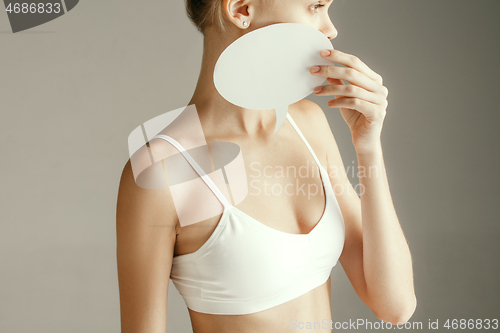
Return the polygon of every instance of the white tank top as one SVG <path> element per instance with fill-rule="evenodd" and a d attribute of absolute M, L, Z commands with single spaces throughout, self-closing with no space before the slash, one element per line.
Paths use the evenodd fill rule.
<path fill-rule="evenodd" d="M 320 220 L 309 234 L 292 234 L 269 227 L 256 220 L 232 205 L 203 170 L 179 143 L 170 136 L 162 135 L 154 136 L 169 142 L 179 150 L 217 197 L 224 207 L 220 221 L 207 241 L 195 252 L 173 257 L 170 278 L 183 298 L 188 308 L 201 313 L 227 315 L 236 315 L 249 314 L 268 309 L 296 298 L 323 284 L 327 281 L 343 250 L 345 235 L 344 221 L 327 172 L 321 165 L 316 155 L 289 114 L 287 118 L 307 146 L 319 167 L 322 181 L 326 196 L 326 207 Z"/>

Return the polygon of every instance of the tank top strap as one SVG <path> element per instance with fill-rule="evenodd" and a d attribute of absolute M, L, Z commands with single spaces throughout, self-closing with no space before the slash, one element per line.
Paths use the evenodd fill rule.
<path fill-rule="evenodd" d="M 301 138 L 311 153 L 314 159 L 318 166 L 318 168 L 322 169 L 322 164 L 321 166 L 320 162 L 312 148 L 294 121 L 291 116 L 288 112 L 286 117 L 292 126 L 294 128 Z"/>
<path fill-rule="evenodd" d="M 152 138 L 154 139 L 157 138 L 163 139 L 169 142 L 185 157 L 188 162 L 198 174 L 216 196 L 223 205 L 224 206 L 224 210 L 230 207 L 231 205 L 229 202 L 212 180 L 204 171 L 200 166 L 184 148 L 180 143 L 171 137 L 163 134 L 159 134 Z"/>

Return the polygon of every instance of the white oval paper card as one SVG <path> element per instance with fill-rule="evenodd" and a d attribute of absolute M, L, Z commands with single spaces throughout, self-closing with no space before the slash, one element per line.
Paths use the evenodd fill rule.
<path fill-rule="evenodd" d="M 331 42 L 323 33 L 313 27 L 296 23 L 277 23 L 254 30 L 242 36 L 229 45 L 221 54 L 215 66 L 213 79 L 216 88 L 223 98 L 235 105 L 252 110 L 259 110 L 276 109 L 276 118 L 275 133 L 284 121 L 288 111 L 288 106 L 313 93 L 313 89 L 324 82 L 326 78 L 312 75 L 309 68 L 315 65 L 332 65 L 331 61 L 322 58 L 319 53 L 323 49 L 333 49 Z"/>

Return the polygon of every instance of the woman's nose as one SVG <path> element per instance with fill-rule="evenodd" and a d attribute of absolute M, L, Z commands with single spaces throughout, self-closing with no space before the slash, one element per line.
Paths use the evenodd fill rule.
<path fill-rule="evenodd" d="M 338 32 L 334 25 L 330 22 L 322 31 L 330 40 L 336 38 L 338 34 Z"/>

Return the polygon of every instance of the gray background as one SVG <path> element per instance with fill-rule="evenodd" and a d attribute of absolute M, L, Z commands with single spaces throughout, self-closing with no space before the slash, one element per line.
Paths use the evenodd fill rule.
<path fill-rule="evenodd" d="M 202 37 L 188 20 L 182 1 L 106 1 L 86 0 L 69 13 L 51 22 L 21 33 L 12 34 L 5 12 L 0 12 L 0 147 L 1 161 L 0 220 L 0 332 L 119 332 L 119 302 L 116 270 L 115 207 L 120 173 L 128 157 L 127 137 L 134 128 L 157 115 L 186 105 L 192 95 L 199 72 L 202 53 Z M 410 322 L 440 319 L 440 327 L 447 318 L 498 318 L 500 313 L 499 266 L 499 140 L 499 70 L 500 2 L 495 0 L 336 0 L 329 13 L 340 34 L 333 42 L 335 48 L 357 56 L 383 77 L 389 92 L 389 105 L 382 135 L 384 153 L 391 191 L 398 215 L 412 251 L 418 307 Z M 332 314 L 335 321 L 363 318 L 372 321 L 378 320 L 356 295 L 340 265 L 332 272 Z M 338 110 L 327 108 L 327 97 L 308 96 L 324 108 L 347 168 L 357 165 L 349 130 Z M 185 304 L 171 283 L 168 310 L 168 332 L 191 332 Z"/>

